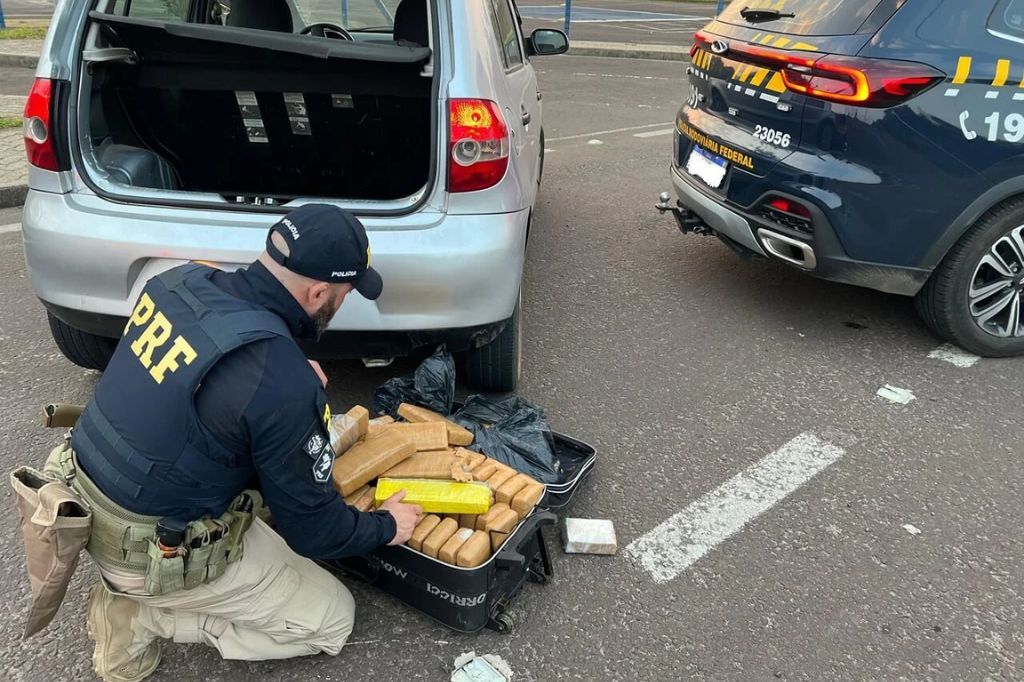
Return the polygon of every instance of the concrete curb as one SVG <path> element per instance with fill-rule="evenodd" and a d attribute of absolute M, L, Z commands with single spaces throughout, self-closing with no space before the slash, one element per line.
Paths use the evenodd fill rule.
<path fill-rule="evenodd" d="M 0 66 L 4 66 L 30 68 L 35 68 L 38 62 L 38 55 L 22 54 L 16 54 L 0 53 Z"/>
<path fill-rule="evenodd" d="M 588 41 L 576 41 L 570 40 L 570 48 L 568 54 L 574 56 L 587 56 L 644 59 L 675 61 L 686 61 L 690 59 L 689 48 L 674 45 L 658 44 L 623 43 Z"/>
<path fill-rule="evenodd" d="M 568 54 L 575 56 L 588 56 L 645 59 L 677 61 L 689 60 L 689 47 L 663 44 L 650 44 L 585 41 L 570 41 L 570 49 Z M 0 53 L 0 66 L 8 66 L 28 68 L 34 68 L 38 61 L 38 55 Z"/>
<path fill-rule="evenodd" d="M 22 185 L 0 185 L 0 209 L 18 207 L 23 205 L 28 191 L 28 185 L 20 184 Z"/>

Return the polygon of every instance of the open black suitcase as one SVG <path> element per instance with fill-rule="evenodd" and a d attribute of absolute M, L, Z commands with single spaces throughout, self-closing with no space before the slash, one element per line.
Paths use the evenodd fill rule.
<path fill-rule="evenodd" d="M 596 460 L 596 450 L 585 443 L 557 433 L 552 433 L 556 455 L 567 475 L 567 483 L 548 486 L 546 495 L 531 515 L 524 519 L 494 555 L 481 566 L 470 569 L 452 566 L 405 546 L 384 546 L 365 556 L 328 562 L 324 565 L 337 574 L 356 577 L 374 585 L 455 630 L 469 633 L 488 627 L 499 632 L 509 632 L 514 625 L 507 608 L 527 582 L 545 583 L 554 575 L 543 531 L 544 527 L 554 525 L 558 518 L 550 511 L 566 506 L 590 473 Z"/>

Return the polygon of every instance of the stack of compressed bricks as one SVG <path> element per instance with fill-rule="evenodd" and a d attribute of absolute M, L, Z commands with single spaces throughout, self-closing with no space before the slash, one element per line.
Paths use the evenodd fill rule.
<path fill-rule="evenodd" d="M 419 522 L 407 546 L 449 564 L 469 568 L 481 565 L 501 546 L 521 520 L 527 517 L 544 496 L 545 488 L 542 484 L 502 463 L 461 447 L 473 443 L 472 433 L 442 416 L 424 408 L 402 404 L 397 412 L 406 422 L 397 422 L 389 416 L 370 419 L 366 409 L 358 406 L 336 421 L 355 431 L 338 438 L 332 432 L 332 442 L 356 442 L 335 461 L 333 476 L 335 486 L 344 497 L 346 503 L 362 511 L 369 511 L 374 505 L 377 489 L 369 483 L 380 477 L 484 482 L 492 491 L 493 503 L 486 513 L 453 515 L 428 514 Z"/>

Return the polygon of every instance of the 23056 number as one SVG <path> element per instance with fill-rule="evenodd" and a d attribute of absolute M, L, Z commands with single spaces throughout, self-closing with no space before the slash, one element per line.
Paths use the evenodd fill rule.
<path fill-rule="evenodd" d="M 791 143 L 791 135 L 760 125 L 756 125 L 754 135 L 760 139 L 771 144 L 785 148 L 789 147 Z"/>

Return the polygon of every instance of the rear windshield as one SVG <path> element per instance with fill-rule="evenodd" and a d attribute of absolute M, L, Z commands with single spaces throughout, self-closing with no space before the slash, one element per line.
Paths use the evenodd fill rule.
<path fill-rule="evenodd" d="M 991 31 L 1002 37 L 1024 42 L 1024 0 L 1002 0 L 997 5 L 990 18 L 988 26 Z"/>
<path fill-rule="evenodd" d="M 805 35 L 847 35 L 857 33 L 871 14 L 884 0 L 733 0 L 719 18 L 723 22 L 735 25 L 763 28 L 774 33 Z M 765 11 L 776 10 L 782 14 L 793 14 L 793 17 L 782 17 L 766 21 L 750 22 L 740 13 L 746 8 Z"/>
<path fill-rule="evenodd" d="M 293 0 L 293 4 L 303 24 L 307 26 L 314 23 L 331 23 L 351 30 L 391 32 L 394 20 L 394 14 L 400 0 Z M 115 0 L 113 14 L 169 21 L 185 21 L 189 10 L 189 0 Z M 224 10 L 231 7 L 232 0 L 223 0 L 209 3 L 211 10 L 211 22 L 223 15 Z M 261 3 L 265 0 L 233 0 L 237 2 Z M 303 27 L 298 25 L 296 32 Z"/>

